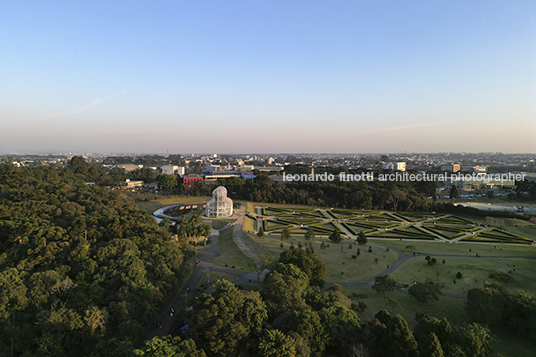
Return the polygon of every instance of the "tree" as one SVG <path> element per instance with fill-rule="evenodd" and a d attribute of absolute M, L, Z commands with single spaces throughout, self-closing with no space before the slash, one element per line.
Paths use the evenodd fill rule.
<path fill-rule="evenodd" d="M 293 264 L 308 276 L 311 285 L 322 287 L 325 284 L 323 279 L 326 273 L 326 265 L 318 256 L 314 254 L 312 248 L 308 247 L 305 249 L 301 249 L 287 250 L 281 253 L 279 261 L 280 263 L 289 264 Z"/>
<path fill-rule="evenodd" d="M 444 352 L 440 342 L 437 336 L 433 332 L 428 335 L 428 336 L 427 340 L 424 346 L 421 350 L 421 355 L 425 356 L 434 357 L 442 357 L 444 356 Z"/>
<path fill-rule="evenodd" d="M 408 293 L 414 298 L 418 301 L 422 303 L 426 303 L 431 300 L 435 301 L 439 300 L 439 296 L 441 293 L 441 289 L 439 285 L 429 280 L 428 280 L 423 283 L 418 283 L 413 285 L 408 289 Z"/>
<path fill-rule="evenodd" d="M 292 357 L 296 356 L 295 340 L 278 330 L 268 330 L 261 339 L 259 343 L 258 350 L 260 356 L 273 357 Z"/>
<path fill-rule="evenodd" d="M 315 229 L 314 231 L 313 227 L 309 226 L 307 229 L 307 232 L 305 232 L 305 239 L 309 241 L 310 242 L 315 236 Z"/>
<path fill-rule="evenodd" d="M 450 192 L 449 198 L 450 197 L 452 199 L 457 199 L 461 196 L 460 195 L 458 188 L 454 185 L 452 185 Z"/>
<path fill-rule="evenodd" d="M 398 281 L 394 279 L 394 278 L 391 274 L 387 274 L 387 275 L 375 277 L 375 282 L 372 288 L 379 294 L 383 294 L 387 292 L 393 291 L 394 287 L 398 286 Z"/>
<path fill-rule="evenodd" d="M 284 228 L 281 234 L 281 240 L 286 241 L 284 240 L 289 240 L 291 237 L 290 230 L 288 228 Z"/>
<path fill-rule="evenodd" d="M 258 296 L 247 297 L 233 284 L 226 280 L 218 280 L 215 293 L 208 295 L 204 295 L 197 303 L 194 323 L 193 334 L 197 341 L 203 342 L 199 345 L 204 348 L 210 355 L 219 356 L 236 355 L 252 332 L 260 331 L 268 316 L 265 304 Z"/>
<path fill-rule="evenodd" d="M 157 180 L 159 188 L 162 189 L 170 189 L 170 190 L 177 186 L 177 181 L 173 175 L 164 174 L 159 176 L 158 176 Z"/>
<path fill-rule="evenodd" d="M 258 286 L 260 286 L 260 275 L 264 270 L 268 268 L 273 261 L 273 259 L 270 255 L 270 257 L 264 255 L 260 255 L 258 260 L 255 265 L 255 270 L 257 274 L 258 282 Z"/>
<path fill-rule="evenodd" d="M 401 190 L 392 190 L 389 196 L 388 203 L 391 203 L 393 206 L 393 211 L 397 211 L 399 204 L 402 200 L 406 199 L 406 192 Z"/>
<path fill-rule="evenodd" d="M 273 302 L 281 308 L 290 310 L 300 308 L 306 305 L 304 297 L 307 288 L 309 284 L 309 279 L 307 275 L 293 264 L 288 264 L 278 263 L 278 265 L 266 275 L 261 291 L 262 296 L 267 300 Z"/>
<path fill-rule="evenodd" d="M 261 238 L 263 237 L 265 233 L 264 230 L 263 226 L 261 224 L 261 226 L 258 231 L 257 234 L 258 237 Z"/>
<path fill-rule="evenodd" d="M 337 229 L 336 229 L 330 234 L 329 239 L 335 243 L 338 243 L 342 241 L 342 237 L 339 230 Z"/>
<path fill-rule="evenodd" d="M 363 231 L 360 231 L 357 236 L 357 241 L 359 245 L 363 245 L 367 244 L 368 241 Z"/>

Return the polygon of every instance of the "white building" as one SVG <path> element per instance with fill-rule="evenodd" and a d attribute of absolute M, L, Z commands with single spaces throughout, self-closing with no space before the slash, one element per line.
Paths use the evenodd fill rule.
<path fill-rule="evenodd" d="M 233 216 L 233 203 L 231 199 L 227 197 L 227 189 L 222 186 L 218 186 L 213 192 L 213 197 L 206 205 L 206 211 L 207 217 L 217 218 L 228 217 Z"/>
<path fill-rule="evenodd" d="M 406 171 L 406 162 L 391 162 L 384 165 L 384 169 L 402 171 Z"/>
<path fill-rule="evenodd" d="M 185 173 L 185 168 L 174 165 L 167 165 L 160 167 L 161 173 L 164 174 L 170 175 L 177 174 L 183 176 Z"/>

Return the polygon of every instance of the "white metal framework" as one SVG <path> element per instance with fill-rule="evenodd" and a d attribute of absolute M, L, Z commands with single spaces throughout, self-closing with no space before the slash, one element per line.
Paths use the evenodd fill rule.
<path fill-rule="evenodd" d="M 207 203 L 206 207 L 207 217 L 218 218 L 225 217 L 229 217 L 233 215 L 233 203 L 231 199 L 227 197 L 227 190 L 224 186 L 219 186 L 214 190 L 212 196 L 214 197 Z"/>

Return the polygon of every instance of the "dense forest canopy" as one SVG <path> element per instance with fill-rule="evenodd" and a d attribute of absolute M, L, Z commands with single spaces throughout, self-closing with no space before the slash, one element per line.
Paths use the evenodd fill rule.
<path fill-rule="evenodd" d="M 9 165 L 0 165 L 0 298 L 0 354 L 66 356 L 91 355 L 125 355 L 130 353 L 146 327 L 157 311 L 164 296 L 169 295 L 178 284 L 185 257 L 185 247 L 172 238 L 165 228 L 158 226 L 153 217 L 139 210 L 123 192 L 87 185 L 76 171 L 84 170 L 84 163 L 74 162 L 71 168 L 58 169 L 49 167 L 19 168 Z"/>

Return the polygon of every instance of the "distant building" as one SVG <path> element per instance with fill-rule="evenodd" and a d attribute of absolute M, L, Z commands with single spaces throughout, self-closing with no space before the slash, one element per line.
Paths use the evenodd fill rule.
<path fill-rule="evenodd" d="M 256 175 L 252 174 L 254 173 L 250 171 L 245 171 L 240 173 L 240 177 L 245 180 L 249 180 L 253 181 L 255 179 Z"/>
<path fill-rule="evenodd" d="M 218 186 L 213 192 L 213 198 L 207 203 L 206 207 L 206 211 L 207 217 L 217 218 L 228 217 L 233 216 L 233 203 L 231 199 L 227 197 L 227 189 L 222 186 Z"/>
<path fill-rule="evenodd" d="M 467 172 L 481 174 L 485 174 L 487 171 L 487 167 L 485 166 L 476 166 L 468 165 L 470 166 L 465 165 L 461 168 L 463 172 Z"/>
<path fill-rule="evenodd" d="M 121 168 L 125 170 L 125 172 L 129 172 L 137 170 L 144 167 L 142 166 L 144 165 L 126 164 L 118 164 L 112 167 L 118 168 Z"/>
<path fill-rule="evenodd" d="M 185 173 L 185 167 L 181 167 L 174 165 L 166 165 L 161 167 L 160 166 L 161 173 L 164 174 L 170 175 L 177 174 L 183 176 Z"/>
<path fill-rule="evenodd" d="M 406 162 L 391 162 L 384 165 L 384 169 L 391 170 L 402 171 L 406 171 Z"/>
<path fill-rule="evenodd" d="M 192 189 L 197 183 L 198 182 L 203 180 L 204 179 L 202 176 L 194 175 L 188 175 L 183 177 L 183 185 L 188 189 Z"/>
<path fill-rule="evenodd" d="M 240 178 L 240 174 L 238 172 L 234 171 L 216 171 L 218 172 L 214 172 L 207 174 L 205 174 L 205 178 L 204 176 L 205 181 L 215 181 L 219 179 L 226 179 L 234 177 L 239 178 Z"/>
<path fill-rule="evenodd" d="M 142 187 L 144 183 L 143 181 L 131 181 L 130 179 L 126 179 L 126 188 L 135 188 Z"/>
<path fill-rule="evenodd" d="M 454 172 L 459 172 L 461 169 L 461 165 L 459 164 L 444 164 L 446 165 L 442 165 L 442 171 Z"/>

